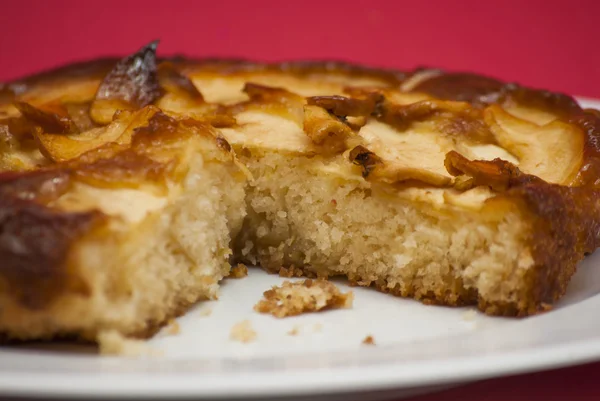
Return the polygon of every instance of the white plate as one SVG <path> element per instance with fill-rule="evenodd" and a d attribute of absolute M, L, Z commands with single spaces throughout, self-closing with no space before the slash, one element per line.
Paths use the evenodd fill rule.
<path fill-rule="evenodd" d="M 163 356 L 141 359 L 100 357 L 71 349 L 58 352 L 57 347 L 0 348 L 0 395 L 80 397 L 215 398 L 275 397 L 341 394 L 340 399 L 348 399 L 347 392 L 363 399 L 404 395 L 437 386 L 580 363 L 600 359 L 600 319 L 596 318 L 600 305 L 600 251 L 582 263 L 565 296 L 553 312 L 526 319 L 493 318 L 473 313 L 467 308 L 457 309 L 428 306 L 362 288 L 353 288 L 355 299 L 353 308 L 278 320 L 253 312 L 252 308 L 264 290 L 284 280 L 256 269 L 246 279 L 225 281 L 219 301 L 202 303 L 178 320 L 181 328 L 179 335 L 160 334 L 149 343 L 151 347 L 162 351 Z M 229 335 L 233 324 L 249 319 L 257 333 L 256 341 L 246 344 L 231 341 Z M 377 346 L 363 345 L 362 341 L 368 334 L 374 337 Z M 210 316 L 201 316 L 206 308 L 213 310 Z M 295 337 L 287 333 L 295 328 L 299 331 Z M 600 105 L 587 100 L 586 105 Z"/>

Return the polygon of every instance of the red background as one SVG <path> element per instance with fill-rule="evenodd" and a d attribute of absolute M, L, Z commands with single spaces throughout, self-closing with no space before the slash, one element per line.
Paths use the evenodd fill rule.
<path fill-rule="evenodd" d="M 600 97 L 600 31 L 597 26 L 600 15 L 600 1 L 588 0 L 555 1 L 551 0 L 461 1 L 337 1 L 333 0 L 273 1 L 143 1 L 62 1 L 0 0 L 2 6 L 0 16 L 0 80 L 5 80 L 70 61 L 102 55 L 131 52 L 153 38 L 161 38 L 160 54 L 185 53 L 196 56 L 225 55 L 271 60 L 298 58 L 337 58 L 384 66 L 404 68 L 425 65 L 478 72 L 525 84 L 579 95 Z"/>
<path fill-rule="evenodd" d="M 64 63 L 98 56 L 129 53 L 154 38 L 161 38 L 160 54 L 185 53 L 194 56 L 233 56 L 266 60 L 335 58 L 389 67 L 408 68 L 424 65 L 477 72 L 520 83 L 580 95 L 600 98 L 600 1 L 588 0 L 555 1 L 551 0 L 509 1 L 345 1 L 326 0 L 280 1 L 148 1 L 141 2 L 104 0 L 98 1 L 0 0 L 0 80 L 7 80 Z M 455 399 L 464 401 L 529 400 L 599 399 L 595 378 L 600 374 L 600 364 L 557 371 L 490 381 L 448 391 L 422 400 Z"/>

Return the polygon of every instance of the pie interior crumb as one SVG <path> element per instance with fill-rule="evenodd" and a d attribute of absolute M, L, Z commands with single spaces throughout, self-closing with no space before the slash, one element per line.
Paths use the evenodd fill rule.
<path fill-rule="evenodd" d="M 297 268 L 295 265 L 291 264 L 290 266 L 286 267 L 281 267 L 279 271 L 279 276 L 281 277 L 290 278 L 307 276 L 307 272 L 306 274 L 302 269 Z"/>
<path fill-rule="evenodd" d="M 239 263 L 231 269 L 229 276 L 231 278 L 237 279 L 246 277 L 248 274 L 248 269 L 246 265 Z"/>
<path fill-rule="evenodd" d="M 264 313 L 269 313 L 278 318 L 299 315 L 305 313 L 315 312 L 330 309 L 351 308 L 353 303 L 353 292 L 342 293 L 332 282 L 319 279 L 316 280 L 308 279 L 300 281 L 296 282 L 285 281 L 281 286 L 275 286 L 271 289 L 264 292 L 264 298 L 257 303 L 254 308 L 257 312 Z"/>
<path fill-rule="evenodd" d="M 291 336 L 295 336 L 299 334 L 300 329 L 299 326 L 295 325 L 296 326 L 292 327 L 293 328 L 286 333 Z"/>

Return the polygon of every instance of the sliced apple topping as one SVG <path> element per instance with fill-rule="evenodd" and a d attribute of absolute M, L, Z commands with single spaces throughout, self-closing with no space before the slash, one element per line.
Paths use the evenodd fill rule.
<path fill-rule="evenodd" d="M 120 99 L 97 99 L 92 102 L 90 110 L 90 116 L 95 123 L 103 125 L 108 124 L 113 120 L 118 111 L 133 111 L 137 108 L 132 104 Z"/>
<path fill-rule="evenodd" d="M 536 124 L 541 126 L 549 123 L 557 119 L 557 116 L 551 112 L 543 109 L 539 109 L 515 104 L 507 104 L 502 106 L 507 112 L 520 119 L 528 121 Z"/>
<path fill-rule="evenodd" d="M 374 95 L 375 94 L 382 96 L 392 104 L 401 105 L 407 105 L 427 100 L 431 100 L 435 99 L 425 93 L 413 92 L 404 92 L 393 88 L 371 87 L 348 87 L 344 89 L 345 94 L 353 98 L 364 99 Z"/>
<path fill-rule="evenodd" d="M 324 109 L 331 115 L 335 117 L 353 130 L 358 130 L 366 124 L 369 117 L 378 113 L 378 109 L 385 100 L 384 96 L 377 90 L 352 90 L 348 89 L 348 93 L 353 93 L 352 97 L 348 97 L 336 95 L 330 96 L 316 96 L 307 98 L 307 104 L 318 106 Z"/>
<path fill-rule="evenodd" d="M 43 108 L 34 106 L 28 103 L 20 101 L 14 102 L 15 107 L 19 110 L 24 118 L 41 127 L 44 131 L 57 134 L 71 134 L 78 133 L 79 130 L 69 115 L 68 111 L 61 103 L 45 105 Z"/>
<path fill-rule="evenodd" d="M 352 149 L 349 154 L 349 160 L 354 164 L 358 165 L 362 167 L 362 173 L 363 177 L 367 178 L 375 168 L 383 166 L 383 162 L 381 158 L 363 146 L 359 145 Z"/>
<path fill-rule="evenodd" d="M 204 100 L 203 96 L 190 79 L 179 71 L 171 62 L 164 62 L 158 65 L 158 78 L 160 85 L 164 92 L 163 96 L 155 103 L 161 109 L 182 114 L 202 114 L 206 111 L 210 111 L 212 105 L 207 104 Z"/>
<path fill-rule="evenodd" d="M 359 97 L 329 96 L 319 96 L 311 97 L 307 99 L 308 104 L 319 106 L 343 120 L 349 116 L 354 117 L 367 117 L 374 113 L 374 112 L 384 100 L 383 95 L 377 92 L 367 92 L 365 91 L 360 93 Z"/>
<path fill-rule="evenodd" d="M 321 107 L 310 105 L 304 105 L 304 131 L 315 144 L 321 146 L 325 153 L 342 153 L 346 148 L 346 140 L 351 137 L 355 136 L 354 132 L 348 126 Z"/>
<path fill-rule="evenodd" d="M 62 104 L 67 111 L 69 116 L 79 131 L 82 133 L 93 128 L 98 127 L 91 118 L 90 113 L 91 102 L 66 102 Z"/>
<path fill-rule="evenodd" d="M 111 124 L 90 130 L 83 135 L 60 135 L 47 133 L 40 129 L 34 130 L 34 136 L 39 145 L 40 150 L 43 155 L 52 161 L 57 162 L 67 161 L 75 158 L 87 152 L 100 147 L 108 143 L 114 142 L 120 144 L 126 144 L 130 142 L 135 129 L 146 124 L 149 119 L 159 110 L 153 106 L 149 106 L 136 112 L 121 112 Z"/>
<path fill-rule="evenodd" d="M 253 150 L 269 149 L 296 154 L 313 154 L 318 153 L 318 148 L 310 139 L 298 123 L 275 112 L 271 113 L 263 110 L 255 110 L 249 109 L 235 114 L 237 125 L 231 127 L 221 128 L 221 133 L 234 148 L 239 149 L 240 147 Z"/>
<path fill-rule="evenodd" d="M 486 200 L 495 196 L 497 194 L 491 190 L 489 186 L 479 186 L 473 188 L 453 190 L 451 189 L 444 190 L 443 197 L 445 204 L 458 207 L 464 209 L 478 211 L 484 206 Z"/>
<path fill-rule="evenodd" d="M 167 62 L 163 62 L 158 67 L 158 77 L 160 85 L 166 92 L 185 98 L 188 100 L 198 102 L 204 102 L 203 96 L 190 79 L 175 68 L 174 64 Z"/>
<path fill-rule="evenodd" d="M 241 102 L 231 106 L 227 109 L 234 115 L 246 111 L 258 111 L 283 117 L 295 123 L 300 127 L 302 127 L 304 115 L 303 107 L 306 102 L 303 97 L 287 90 L 283 88 L 266 86 L 253 83 L 246 83 L 242 91 L 247 94 L 250 99 L 249 101 Z"/>
<path fill-rule="evenodd" d="M 489 77 L 467 73 L 445 73 L 438 71 L 424 70 L 416 74 L 412 80 L 409 78 L 410 85 L 404 84 L 404 90 L 426 93 L 440 99 L 450 100 L 470 103 L 477 106 L 483 105 L 496 101 L 501 96 L 505 84 L 495 79 Z"/>
<path fill-rule="evenodd" d="M 575 99 L 564 94 L 551 92 L 544 90 L 525 88 L 515 84 L 507 84 L 503 89 L 503 95 L 500 103 L 505 110 L 516 117 L 541 125 L 545 125 L 556 119 L 567 119 L 574 114 L 578 114 L 581 109 Z"/>
<path fill-rule="evenodd" d="M 408 130 L 400 131 L 391 126 L 375 120 L 371 120 L 358 132 L 363 142 L 362 146 L 378 156 L 381 162 L 368 171 L 367 178 L 389 183 L 415 180 L 435 186 L 446 186 L 450 184 L 452 178 L 444 168 L 444 155 L 454 147 L 449 137 L 441 136 L 427 124 L 415 126 Z M 356 159 L 351 157 L 351 161 L 356 163 Z"/>
<path fill-rule="evenodd" d="M 519 168 L 526 173 L 538 176 L 548 182 L 569 185 L 573 180 L 582 165 L 585 139 L 584 134 L 578 127 L 556 120 L 541 126 L 531 122 L 518 118 L 502 109 L 499 105 L 491 105 L 485 111 L 485 119 L 500 145 L 519 159 Z"/>
<path fill-rule="evenodd" d="M 477 118 L 481 116 L 480 111 L 472 109 L 467 103 L 444 101 L 423 101 L 408 105 L 397 105 L 386 100 L 377 102 L 372 112 L 376 119 L 371 119 L 359 132 L 363 147 L 378 156 L 380 163 L 368 170 L 367 179 L 391 183 L 411 181 L 418 181 L 429 185 L 441 187 L 451 185 L 452 177 L 444 167 L 444 159 L 447 152 L 469 145 L 495 143 L 493 136 L 484 123 Z M 356 159 L 351 157 L 351 161 L 356 162 Z"/>
<path fill-rule="evenodd" d="M 472 179 L 469 181 L 461 180 L 457 181 L 461 190 L 469 189 L 465 183 L 469 182 L 471 187 L 487 186 L 497 191 L 503 191 L 514 186 L 532 182 L 544 182 L 539 177 L 521 172 L 518 167 L 511 163 L 501 159 L 487 160 L 470 160 L 455 151 L 449 151 L 446 156 L 444 163 L 448 172 L 454 176 L 467 176 Z"/>
<path fill-rule="evenodd" d="M 415 124 L 422 122 L 427 122 L 435 125 L 431 127 L 440 135 L 454 137 L 454 142 L 483 143 L 495 143 L 494 137 L 482 120 L 482 115 L 481 111 L 472 107 L 468 103 L 462 102 L 435 100 L 426 100 L 406 105 L 396 104 L 389 101 L 383 102 L 376 111 L 375 115 L 381 121 L 392 126 L 399 131 L 409 130 Z"/>
<path fill-rule="evenodd" d="M 156 61 L 156 50 L 158 42 L 154 41 L 141 49 L 137 52 L 120 60 L 101 82 L 91 107 L 91 116 L 94 121 L 100 124 L 106 124 L 112 121 L 113 116 L 117 110 L 134 110 L 151 104 L 164 93 L 159 84 Z"/>

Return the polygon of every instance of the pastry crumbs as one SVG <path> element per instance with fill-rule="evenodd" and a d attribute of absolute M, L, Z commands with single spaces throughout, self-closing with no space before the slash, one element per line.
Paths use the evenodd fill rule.
<path fill-rule="evenodd" d="M 373 336 L 369 335 L 363 339 L 362 343 L 368 345 L 375 345 L 375 342 Z"/>
<path fill-rule="evenodd" d="M 248 269 L 246 265 L 240 263 L 236 266 L 231 269 L 229 277 L 232 278 L 237 279 L 246 277 L 248 274 Z"/>
<path fill-rule="evenodd" d="M 256 338 L 257 333 L 252 327 L 251 323 L 248 319 L 238 323 L 233 326 L 231 330 L 230 337 L 232 340 L 244 343 L 248 343 L 254 341 Z"/>
<path fill-rule="evenodd" d="M 293 264 L 288 267 L 281 267 L 279 271 L 279 276 L 282 277 L 288 278 L 301 277 L 305 275 L 302 269 L 296 268 Z"/>
<path fill-rule="evenodd" d="M 274 285 L 271 289 L 264 292 L 264 299 L 260 300 L 254 307 L 255 311 L 262 313 L 269 313 L 276 317 L 280 318 L 329 309 L 350 308 L 353 302 L 353 294 L 351 291 L 347 293 L 342 293 L 333 283 L 319 279 L 315 280 L 307 279 L 306 280 L 295 282 L 286 281 L 279 287 Z"/>

